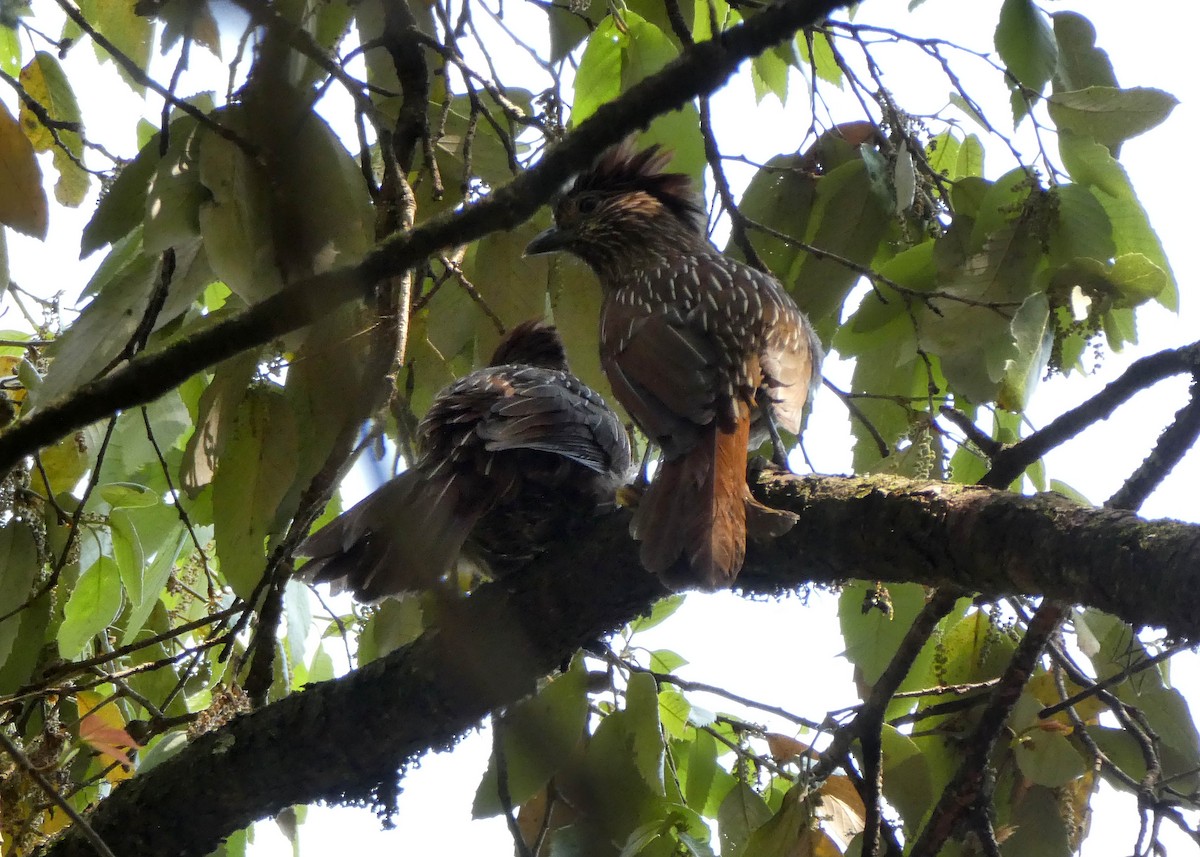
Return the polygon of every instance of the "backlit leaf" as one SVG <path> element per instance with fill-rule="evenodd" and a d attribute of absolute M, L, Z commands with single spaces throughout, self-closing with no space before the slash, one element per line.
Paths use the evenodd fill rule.
<path fill-rule="evenodd" d="M 40 563 L 31 531 L 22 523 L 11 521 L 0 529 L 0 606 L 0 614 L 7 613 L 24 603 L 33 594 L 35 581 L 40 570 Z M 22 611 L 0 621 L 0 669 L 4 666 L 17 638 L 22 619 Z"/>
<path fill-rule="evenodd" d="M 1052 15 L 1054 35 L 1058 46 L 1058 63 L 1055 74 L 1055 89 L 1077 90 L 1092 86 L 1117 86 L 1117 80 L 1107 53 L 1096 47 L 1096 30 L 1088 19 L 1076 12 L 1058 12 Z"/>
<path fill-rule="evenodd" d="M 60 656 L 64 658 L 76 658 L 92 638 L 103 631 L 116 619 L 122 604 L 122 590 L 119 570 L 115 561 L 107 556 L 101 556 L 81 574 L 70 594 L 64 608 L 64 619 L 56 634 Z"/>
<path fill-rule="evenodd" d="M 508 792 L 513 806 L 520 805 L 533 796 L 566 761 L 582 737 L 587 717 L 586 670 L 578 657 L 568 671 L 554 678 L 537 695 L 512 706 L 498 722 L 506 768 Z M 490 817 L 502 812 L 504 808 L 499 796 L 497 763 L 493 756 L 475 796 L 471 814 L 476 818 Z"/>
<path fill-rule="evenodd" d="M 1112 226 L 1112 233 L 1117 255 L 1140 253 L 1165 272 L 1168 284 L 1157 297 L 1157 301 L 1169 310 L 1178 309 L 1178 287 L 1161 243 L 1133 189 L 1125 170 L 1102 144 L 1068 131 L 1059 134 L 1059 146 L 1064 164 L 1074 180 L 1091 189 L 1107 213 Z"/>
<path fill-rule="evenodd" d="M 995 46 L 1010 73 L 1026 88 L 1036 95 L 1041 93 L 1056 68 L 1057 60 L 1057 46 L 1053 32 L 1044 15 L 1031 0 L 1005 0 L 1001 8 L 999 22 L 995 32 Z M 1014 116 L 1020 120 L 1027 111 L 1023 97 L 1014 94 Z"/>
<path fill-rule="evenodd" d="M 1050 96 L 1047 103 L 1051 118 L 1060 130 L 1067 130 L 1092 139 L 1116 153 L 1124 141 L 1146 132 L 1165 121 L 1179 101 L 1175 97 L 1161 90 L 1141 87 L 1129 89 L 1101 86 L 1090 86 L 1085 89 L 1059 92 Z"/>
<path fill-rule="evenodd" d="M 45 238 L 48 226 L 48 205 L 42 183 L 42 176 L 32 144 L 22 131 L 21 126 L 4 104 L 0 102 L 0 224 L 5 224 L 25 234 L 41 239 Z"/>
<path fill-rule="evenodd" d="M 262 385 L 250 388 L 238 411 L 213 482 L 213 511 L 218 556 L 224 576 L 239 597 L 249 598 L 266 568 L 266 538 L 276 534 L 286 512 L 281 503 L 293 483 L 298 442 L 295 418 L 290 407 L 277 390 Z"/>
<path fill-rule="evenodd" d="M 44 125 L 24 100 L 21 105 L 20 122 L 35 149 L 40 152 L 54 150 L 53 163 L 60 176 L 55 188 L 56 199 L 65 206 L 77 206 L 83 201 L 90 184 L 90 174 L 80 165 L 83 155 L 81 114 L 72 88 L 65 72 L 55 56 L 40 50 L 21 71 L 20 80 L 26 93 L 44 108 L 49 119 L 74 125 L 79 130 L 71 130 L 61 127 L 52 130 Z"/>

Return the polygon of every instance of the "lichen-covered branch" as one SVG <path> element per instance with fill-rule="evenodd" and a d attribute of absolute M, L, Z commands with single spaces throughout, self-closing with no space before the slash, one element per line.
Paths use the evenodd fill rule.
<path fill-rule="evenodd" d="M 624 514 L 618 512 L 502 583 L 489 584 L 463 603 L 446 608 L 437 626 L 409 647 L 338 680 L 319 684 L 197 739 L 173 758 L 122 785 L 88 817 L 92 828 L 118 854 L 203 856 L 232 831 L 292 804 L 323 800 L 370 800 L 378 787 L 388 788 L 396 771 L 429 749 L 445 749 L 492 710 L 529 694 L 536 682 L 585 644 L 641 615 L 663 592 L 656 578 L 640 568 Z M 751 545 L 738 587 L 747 594 L 770 594 L 857 577 L 955 587 L 997 596 L 1020 592 L 1097 605 L 1137 624 L 1160 625 L 1179 637 L 1200 637 L 1200 594 L 1186 585 L 1200 556 L 1200 526 L 1140 519 L 1130 513 L 1083 508 L 1051 496 L 1026 497 L 984 488 L 909 481 L 894 477 L 846 478 L 769 475 L 757 487 L 760 498 L 801 515 L 794 531 L 768 545 Z M 83 835 L 72 832 L 45 852 L 56 857 L 91 854 Z"/>

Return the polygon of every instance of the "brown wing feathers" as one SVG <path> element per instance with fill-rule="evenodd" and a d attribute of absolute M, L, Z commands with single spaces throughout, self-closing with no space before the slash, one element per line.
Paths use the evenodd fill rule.
<path fill-rule="evenodd" d="M 537 236 L 526 251 L 532 253 L 566 250 L 592 267 L 604 292 L 601 319 L 601 360 L 616 395 L 642 429 L 664 450 L 662 462 L 635 515 L 632 532 L 641 542 L 642 562 L 673 588 L 722 586 L 733 580 L 743 564 L 746 534 L 779 535 L 795 519 L 754 502 L 745 483 L 746 449 L 754 423 L 771 417 L 759 411 L 760 399 L 795 432 L 820 358 L 820 345 L 805 318 L 776 279 L 719 253 L 706 239 L 704 210 L 686 175 L 663 172 L 670 156 L 653 145 L 638 153 L 628 142 L 603 154 L 592 168 L 579 176 L 555 209 L 556 226 Z"/>
<path fill-rule="evenodd" d="M 516 326 L 497 348 L 492 366 L 466 375 L 440 392 L 418 429 L 421 454 L 413 466 L 307 539 L 297 552 L 312 557 L 302 572 L 315 580 L 339 582 L 365 600 L 432 587 L 450 570 L 460 553 L 467 550 L 500 574 L 536 555 L 545 543 L 608 504 L 629 467 L 630 451 L 623 425 L 602 399 L 566 370 L 562 342 L 553 328 L 536 321 Z"/>

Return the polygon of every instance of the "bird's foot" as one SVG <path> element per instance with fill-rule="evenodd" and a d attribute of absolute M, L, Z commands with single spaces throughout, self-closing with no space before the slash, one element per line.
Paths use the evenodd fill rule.
<path fill-rule="evenodd" d="M 616 503 L 618 507 L 635 509 L 639 506 L 647 488 L 648 484 L 639 480 L 619 487 L 616 492 Z"/>

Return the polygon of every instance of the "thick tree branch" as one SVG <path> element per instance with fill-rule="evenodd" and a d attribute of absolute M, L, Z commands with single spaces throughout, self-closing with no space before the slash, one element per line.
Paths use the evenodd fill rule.
<path fill-rule="evenodd" d="M 600 152 L 659 115 L 720 87 L 744 60 L 790 38 L 795 31 L 817 21 L 845 3 L 841 0 L 788 0 L 767 9 L 747 21 L 689 49 L 671 63 L 598 110 L 542 158 L 538 164 L 480 202 L 456 214 L 439 217 L 411 231 L 395 235 L 368 255 L 360 264 L 304 279 L 224 322 L 180 340 L 157 353 L 141 357 L 19 421 L 0 435 L 0 474 L 8 471 L 24 456 L 115 411 L 152 401 L 199 371 L 251 347 L 258 346 L 323 317 L 347 301 L 364 295 L 378 282 L 411 269 L 442 248 L 470 243 L 488 233 L 513 228 L 529 218 L 577 171 L 585 167 Z"/>
<path fill-rule="evenodd" d="M 640 567 L 624 514 L 616 514 L 504 582 L 486 586 L 463 603 L 448 610 L 436 628 L 409 647 L 338 680 L 320 684 L 205 735 L 160 766 L 125 783 L 88 817 L 92 827 L 118 854 L 204 856 L 224 835 L 294 803 L 367 799 L 400 768 L 429 749 L 445 749 L 493 709 L 516 701 L 579 647 L 644 612 L 663 592 L 655 577 Z M 1200 637 L 1200 595 L 1188 584 L 1200 555 L 1200 526 L 1140 520 L 1130 513 L 1082 508 L 1052 496 L 1027 497 L 983 488 L 906 481 L 895 477 L 847 478 L 770 475 L 757 486 L 760 498 L 801 515 L 794 531 L 768 545 L 752 544 L 738 587 L 747 594 L 775 594 L 813 582 L 834 583 L 851 577 L 916 582 L 985 592 L 990 598 L 1020 592 L 1085 601 L 1137 623 L 1164 626 L 1177 636 Z M 83 835 L 72 831 L 46 853 L 59 857 L 92 853 Z"/>

